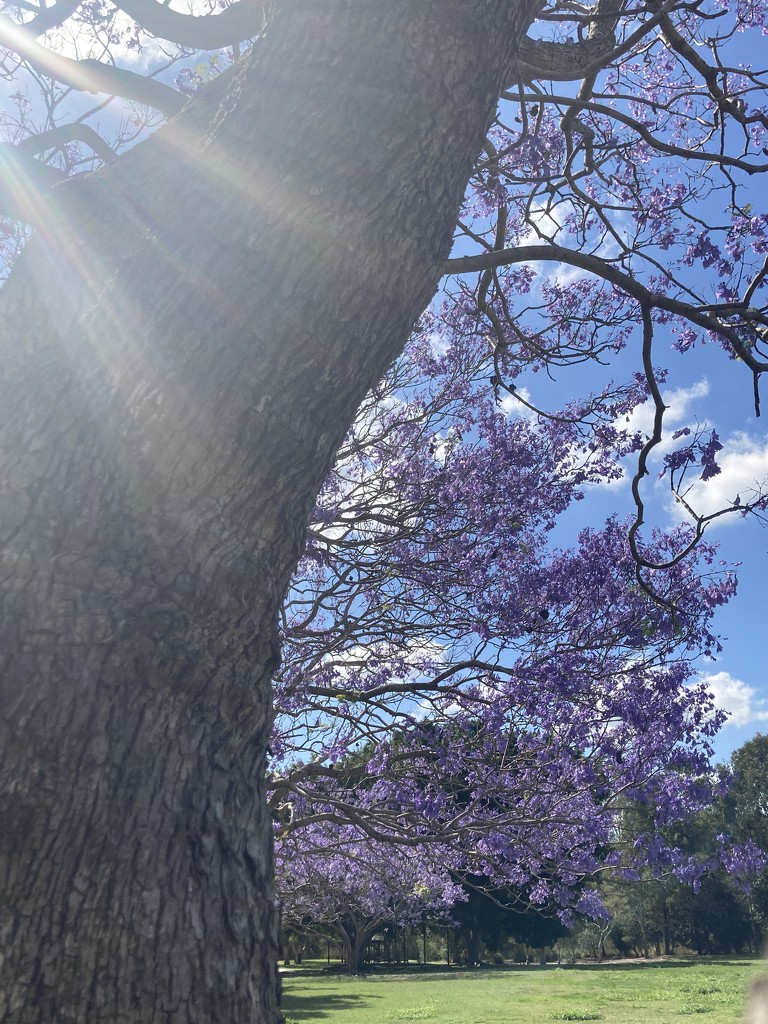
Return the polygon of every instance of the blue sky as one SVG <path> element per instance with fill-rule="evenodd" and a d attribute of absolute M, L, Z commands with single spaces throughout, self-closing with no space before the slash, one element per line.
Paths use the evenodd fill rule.
<path fill-rule="evenodd" d="M 708 679 L 720 705 L 732 714 L 715 745 L 721 760 L 757 732 L 768 731 L 768 679 L 765 672 L 765 582 L 768 571 L 768 532 L 754 518 L 731 515 L 712 524 L 707 530 L 708 539 L 719 542 L 721 557 L 729 563 L 738 562 L 739 590 L 735 599 L 717 614 L 714 624 L 723 637 L 723 652 L 715 663 L 702 663 L 701 671 Z M 697 484 L 698 503 L 708 511 L 724 506 L 738 494 L 768 478 L 768 433 L 764 418 L 756 419 L 752 399 L 752 379 L 743 366 L 728 359 L 720 348 L 712 346 L 681 356 L 671 353 L 668 364 L 671 371 L 666 394 L 669 406 L 668 421 L 672 428 L 706 423 L 717 430 L 724 445 L 720 461 L 722 472 L 706 484 Z M 665 481 L 646 480 L 645 493 L 655 495 L 659 523 L 675 519 Z"/>
<path fill-rule="evenodd" d="M 717 760 L 727 760 L 734 749 L 759 732 L 768 732 L 768 677 L 763 629 L 768 633 L 766 583 L 768 576 L 768 531 L 753 518 L 734 515 L 718 520 L 707 529 L 706 538 L 719 544 L 721 557 L 728 563 L 741 563 L 738 569 L 739 585 L 738 596 L 716 614 L 715 629 L 723 638 L 723 650 L 717 661 L 701 661 L 700 674 L 707 679 L 721 706 L 732 715 L 715 742 Z M 662 388 L 667 408 L 665 434 L 685 426 L 707 425 L 717 430 L 724 444 L 720 475 L 705 484 L 697 483 L 694 492 L 699 508 L 709 511 L 727 504 L 738 494 L 768 478 L 768 418 L 755 418 L 750 375 L 741 364 L 731 361 L 718 346 L 710 344 L 681 355 L 666 346 L 660 331 L 656 352 L 656 363 L 669 369 L 668 383 Z M 583 525 L 597 523 L 610 514 L 634 515 L 629 474 L 619 483 L 606 487 L 591 488 L 584 501 L 575 507 L 564 526 L 570 536 Z M 564 398 L 588 391 L 582 370 L 561 370 L 552 384 L 540 375 L 527 382 L 532 399 L 543 408 L 553 408 Z M 657 479 L 658 464 L 642 485 L 648 523 L 664 527 L 679 521 L 666 479 Z M 638 368 L 639 352 L 632 344 L 612 374 L 618 379 Z M 650 427 L 651 410 L 648 406 L 637 417 L 638 425 Z M 566 537 L 559 532 L 558 543 L 566 543 Z M 630 475 L 635 469 L 631 462 L 626 465 Z M 768 382 L 764 404 L 768 410 Z"/>
<path fill-rule="evenodd" d="M 719 459 L 721 473 L 705 484 L 696 482 L 690 496 L 699 514 L 714 512 L 768 481 L 768 379 L 762 380 L 763 417 L 755 417 L 752 374 L 714 342 L 701 343 L 682 355 L 671 348 L 674 338 L 663 325 L 656 325 L 653 364 L 669 372 L 663 391 L 666 406 L 663 453 L 674 431 L 684 427 L 716 429 L 724 446 Z M 757 733 L 768 732 L 768 679 L 765 630 L 768 635 L 766 584 L 768 577 L 768 532 L 755 518 L 729 514 L 708 526 L 705 538 L 719 544 L 722 560 L 738 565 L 739 592 L 730 604 L 717 612 L 713 628 L 722 636 L 723 651 L 716 661 L 700 662 L 700 673 L 730 717 L 714 743 L 717 760 L 727 760 L 732 752 Z M 525 384 L 535 407 L 553 411 L 567 402 L 597 390 L 609 378 L 621 383 L 641 368 L 639 329 L 624 352 L 603 372 L 592 364 L 553 370 L 554 380 L 549 382 L 544 374 L 528 375 L 516 384 Z M 557 533 L 557 543 L 568 543 L 580 527 L 600 522 L 609 515 L 633 516 L 635 511 L 629 484 L 636 465 L 628 462 L 625 480 L 609 487 L 592 488 L 585 501 L 574 507 Z M 680 520 L 680 510 L 672 500 L 667 479 L 657 479 L 661 463 L 657 458 L 642 488 L 648 526 L 668 527 Z M 752 32 L 736 34 L 724 51 L 734 66 L 744 64 L 765 68 L 765 36 Z M 715 188 L 697 212 L 712 225 L 729 221 L 721 191 Z M 740 199 L 751 198 L 754 214 L 767 213 L 764 186 L 754 178 L 742 176 Z M 556 276 L 564 283 L 582 275 L 580 270 L 539 263 L 538 274 Z M 648 435 L 652 432 L 652 411 L 650 405 L 635 418 Z M 656 255 L 662 265 L 675 254 L 659 251 Z M 711 280 L 702 283 L 702 295 L 714 287 Z M 698 165 L 698 174 L 708 174 L 704 165 Z M 691 284 L 698 290 L 693 266 Z M 552 220 L 547 231 L 559 228 Z M 539 240 L 532 235 L 523 244 Z M 561 235 L 565 246 L 573 241 Z"/>
<path fill-rule="evenodd" d="M 757 732 L 768 731 L 768 677 L 765 670 L 766 589 L 765 582 L 768 575 L 768 531 L 753 519 L 734 516 L 712 526 L 710 537 L 719 541 L 723 558 L 739 562 L 739 591 L 732 603 L 717 614 L 716 625 L 724 637 L 724 650 L 717 663 L 702 669 L 709 676 L 722 705 L 733 714 L 722 732 L 716 749 L 724 757 Z M 713 499 L 729 498 L 747 481 L 768 478 L 768 423 L 755 417 L 751 397 L 751 381 L 743 367 L 725 360 L 721 352 L 701 353 L 700 362 L 712 364 L 708 375 L 709 395 L 692 404 L 692 410 L 708 418 L 719 431 L 725 444 L 722 474 L 712 481 Z"/>

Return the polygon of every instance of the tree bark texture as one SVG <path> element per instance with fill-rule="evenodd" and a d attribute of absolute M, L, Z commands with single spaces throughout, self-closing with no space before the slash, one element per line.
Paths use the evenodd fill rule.
<path fill-rule="evenodd" d="M 278 657 L 274 628 L 316 493 L 362 396 L 397 354 L 438 281 L 466 178 L 534 4 L 521 0 L 274 0 L 270 25 L 247 59 L 211 86 L 163 129 L 102 172 L 60 185 L 44 208 L 28 197 L 37 232 L 0 297 L 0 580 L 0 1021 L 16 1024 L 234 1024 L 279 1021 L 269 819 L 264 800 L 264 765 L 271 721 L 270 679 Z"/>

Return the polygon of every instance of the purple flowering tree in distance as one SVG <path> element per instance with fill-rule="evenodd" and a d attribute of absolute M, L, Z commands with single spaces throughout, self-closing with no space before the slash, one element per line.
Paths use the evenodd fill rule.
<path fill-rule="evenodd" d="M 714 562 L 714 550 L 702 542 L 690 558 L 654 572 L 655 601 L 638 585 L 625 524 L 614 520 L 581 532 L 575 548 L 560 550 L 547 541 L 559 517 L 587 488 L 621 473 L 620 458 L 643 444 L 626 426 L 626 414 L 647 396 L 638 384 L 590 398 L 600 417 L 586 434 L 582 422 L 566 415 L 539 421 L 500 409 L 487 385 L 483 343 L 437 336 L 428 316 L 401 358 L 365 403 L 316 504 L 306 549 L 283 611 L 283 663 L 276 682 L 277 723 L 272 741 L 271 788 L 278 826 L 278 875 L 293 878 L 297 863 L 309 856 L 312 874 L 342 875 L 346 850 L 354 861 L 366 840 L 383 864 L 418 850 L 454 875 L 483 875 L 494 885 L 514 885 L 533 903 L 554 905 L 567 918 L 571 908 L 599 910 L 576 886 L 587 874 L 648 864 L 692 879 L 705 868 L 662 841 L 664 825 L 698 808 L 708 797 L 709 740 L 723 719 L 702 686 L 689 685 L 695 657 L 720 649 L 709 628 L 713 610 L 735 592 L 735 577 Z M 615 844 L 628 801 L 647 801 L 653 809 L 650 830 L 624 851 Z M 680 545 L 679 531 L 655 536 L 647 554 L 662 561 Z"/>
<path fill-rule="evenodd" d="M 293 745 L 321 743 L 321 761 L 349 746 L 337 723 L 375 739 L 380 775 L 370 827 L 388 834 L 424 818 L 441 838 L 453 831 L 494 870 L 518 855 L 489 841 L 483 822 L 493 810 L 475 744 L 487 744 L 509 820 L 539 822 L 529 876 L 572 859 L 564 831 L 602 812 L 591 771 L 629 793 L 642 774 L 641 724 L 652 719 L 661 762 L 666 730 L 679 730 L 685 652 L 707 646 L 704 606 L 731 584 L 696 578 L 708 547 L 686 562 L 707 524 L 686 482 L 717 473 L 718 436 L 691 430 L 665 448 L 666 472 L 692 522 L 670 538 L 644 532 L 644 480 L 665 430 L 658 343 L 672 339 L 682 351 L 713 342 L 742 363 L 757 406 L 765 340 L 766 217 L 753 198 L 767 168 L 765 77 L 748 56 L 766 26 L 764 5 L 743 0 L 599 0 L 583 6 L 551 0 L 196 0 L 188 6 L 151 0 L 14 0 L 0 16 L 3 81 L 8 84 L 0 165 L 3 253 L 13 265 L 0 296 L 1 573 L 0 836 L 0 1021 L 278 1021 L 271 820 L 265 786 L 273 678 L 280 675 L 282 711 L 296 713 L 301 695 L 334 711 L 328 746 L 318 741 L 313 720 L 296 728 Z M 612 423 L 631 393 L 597 385 L 565 412 L 569 425 L 517 425 L 486 410 L 451 434 L 429 428 L 435 450 L 403 463 L 393 454 L 363 475 L 348 434 L 359 406 L 399 354 L 446 273 L 445 287 L 418 336 L 446 340 L 455 360 L 468 359 L 498 399 L 526 397 L 524 372 L 612 362 L 654 403 L 655 423 L 634 453 L 633 523 L 586 532 L 573 552 L 544 551 L 541 525 L 569 501 L 574 456 L 597 474 Z M 292 589 L 285 666 L 280 673 L 277 624 L 312 519 L 314 526 L 302 575 L 316 574 L 319 595 L 350 587 L 348 626 L 377 603 L 413 642 L 364 630 L 343 665 L 318 655 L 312 633 L 332 632 L 333 600 Z M 483 717 L 481 737 L 423 746 L 401 764 L 379 736 L 392 720 L 398 676 L 410 730 L 455 702 L 457 724 Z M 452 827 L 439 797 L 415 781 L 464 748 L 473 791 Z M 499 553 L 495 559 L 472 478 L 492 483 L 496 457 L 500 483 L 514 477 L 521 509 L 498 511 Z M 331 529 L 337 510 L 373 485 L 382 497 L 375 515 Z M 366 565 L 372 534 L 394 534 L 388 566 Z M 760 486 L 732 498 L 731 509 L 762 514 Z M 391 511 L 386 473 L 401 478 L 406 519 Z M 572 801 L 526 807 L 547 781 Z M 381 411 L 393 446 L 403 441 L 395 404 Z M 539 773 L 530 794 L 503 781 L 516 771 Z M 342 444 L 336 499 L 321 487 Z M 301 638 L 313 681 L 300 680 L 293 648 Z M 433 520 L 444 536 L 416 543 L 420 521 Z M 679 798 L 654 781 L 660 815 Z M 355 551 L 372 583 L 355 592 Z M 290 781 L 294 807 L 301 796 L 299 768 Z M 519 472 L 503 456 L 506 445 L 518 451 Z M 425 353 L 412 363 L 435 380 Z M 327 817 L 345 797 L 329 791 Z M 695 760 L 693 738 L 676 757 Z"/>
<path fill-rule="evenodd" d="M 278 861 L 278 880 L 283 920 L 309 926 L 321 924 L 337 934 L 343 946 L 348 973 L 359 973 L 366 945 L 376 932 L 385 927 L 418 924 L 426 913 L 444 915 L 462 895 L 461 887 L 452 880 L 445 868 L 421 850 L 400 848 L 395 855 L 392 848 L 368 842 L 350 825 L 331 830 L 316 824 L 307 827 L 302 837 L 302 853 Z"/>

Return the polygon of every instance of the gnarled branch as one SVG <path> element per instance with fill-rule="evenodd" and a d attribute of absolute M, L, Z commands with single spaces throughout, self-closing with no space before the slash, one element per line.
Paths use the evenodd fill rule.
<path fill-rule="evenodd" d="M 263 30 L 268 3 L 263 0 L 241 0 L 217 14 L 195 16 L 182 14 L 152 0 L 113 0 L 117 7 L 140 24 L 147 32 L 185 47 L 196 49 L 214 49 L 229 46 L 259 34 Z"/>
<path fill-rule="evenodd" d="M 708 312 L 694 304 L 652 291 L 636 279 L 605 260 L 593 255 L 554 244 L 520 246 L 463 257 L 449 259 L 444 266 L 446 274 L 458 274 L 480 272 L 509 265 L 542 261 L 562 263 L 582 269 L 614 285 L 637 300 L 686 319 L 707 331 L 711 331 L 728 341 L 736 355 L 755 373 L 768 371 L 768 362 L 758 359 L 732 326 L 716 315 L 717 307 L 707 307 Z M 728 308 L 729 316 L 738 311 L 747 316 L 751 310 L 741 310 L 729 304 Z"/>
<path fill-rule="evenodd" d="M 186 101 L 184 96 L 168 86 L 151 78 L 92 59 L 75 60 L 55 53 L 37 42 L 33 34 L 4 15 L 0 15 L 0 45 L 13 51 L 33 65 L 39 72 L 74 89 L 122 97 L 145 106 L 159 110 L 168 117 L 178 113 Z"/>

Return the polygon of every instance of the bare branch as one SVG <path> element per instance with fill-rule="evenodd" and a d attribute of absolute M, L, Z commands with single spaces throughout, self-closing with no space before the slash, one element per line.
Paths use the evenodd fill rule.
<path fill-rule="evenodd" d="M 24 23 L 24 29 L 36 36 L 40 36 L 64 23 L 77 9 L 80 5 L 81 0 L 58 0 L 52 6 L 39 9 L 32 19 Z"/>
<path fill-rule="evenodd" d="M 718 84 L 718 71 L 706 63 L 696 51 L 677 30 L 668 15 L 663 15 L 660 19 L 661 33 L 671 49 L 677 53 L 693 67 L 703 78 L 710 94 L 722 112 L 729 114 L 742 125 L 757 122 L 768 128 L 768 117 L 760 112 L 750 115 L 745 114 L 743 98 L 729 96 Z"/>
<path fill-rule="evenodd" d="M 728 341 L 735 353 L 754 372 L 761 373 L 768 370 L 768 362 L 756 358 L 754 353 L 729 323 L 710 312 L 703 312 L 701 307 L 660 293 L 653 292 L 638 280 L 607 261 L 591 254 L 576 251 L 554 244 L 520 246 L 476 255 L 449 259 L 444 268 L 447 274 L 480 272 L 508 265 L 541 261 L 562 263 L 580 268 L 611 283 L 639 301 L 682 317 L 708 331 L 712 331 Z M 728 316 L 739 312 L 746 316 L 754 311 L 728 304 Z M 709 306 L 709 310 L 717 313 L 717 307 Z"/>
<path fill-rule="evenodd" d="M 650 454 L 662 441 L 663 418 L 666 409 L 654 371 L 652 360 L 653 326 L 650 305 L 646 302 L 641 302 L 643 326 L 643 340 L 642 357 L 644 374 L 654 405 L 653 432 L 643 446 L 639 454 L 636 471 L 632 479 L 631 490 L 636 509 L 636 516 L 628 532 L 628 541 L 636 566 L 636 574 L 638 582 L 651 597 L 674 612 L 674 605 L 663 598 L 646 582 L 641 573 L 641 568 L 658 568 L 655 564 L 647 560 L 640 551 L 638 545 L 638 533 L 644 522 L 644 504 L 640 492 L 640 484 L 643 478 L 648 475 L 647 461 Z M 670 566 L 682 560 L 693 548 L 700 538 L 701 532 L 697 531 L 694 538 L 678 556 L 671 562 Z"/>
<path fill-rule="evenodd" d="M 88 145 L 103 163 L 111 163 L 116 157 L 115 152 L 97 132 L 86 124 L 76 122 L 71 124 L 62 125 L 35 135 L 29 136 L 18 143 L 17 148 L 34 155 L 44 152 L 49 149 L 58 148 L 74 141 Z"/>

